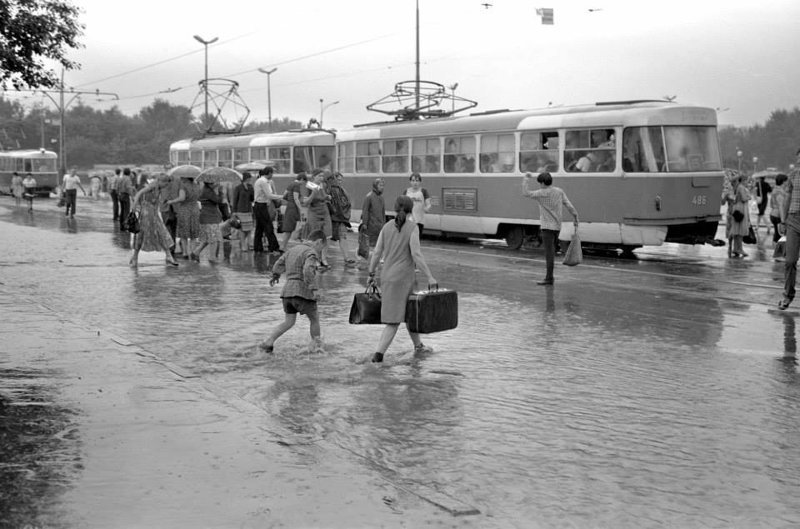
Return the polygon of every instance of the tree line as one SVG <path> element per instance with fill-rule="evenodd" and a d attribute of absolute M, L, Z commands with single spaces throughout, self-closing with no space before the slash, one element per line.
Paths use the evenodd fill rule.
<path fill-rule="evenodd" d="M 69 165 L 88 170 L 96 164 L 130 165 L 161 164 L 168 162 L 169 145 L 177 140 L 199 136 L 199 129 L 189 107 L 171 104 L 163 100 L 157 99 L 134 116 L 124 115 L 116 106 L 106 110 L 98 110 L 80 103 L 68 109 L 64 115 L 65 145 Z M 736 153 L 741 151 L 741 169 L 749 174 L 753 169 L 753 157 L 758 157 L 758 170 L 772 166 L 781 171 L 787 171 L 800 145 L 800 107 L 792 110 L 774 110 L 764 124 L 747 127 L 721 126 L 719 133 L 721 154 L 725 168 L 738 169 L 740 160 Z M 60 117 L 56 111 L 43 106 L 26 107 L 17 101 L 0 97 L 0 149 L 10 149 L 43 147 L 58 152 L 59 123 Z M 272 130 L 279 131 L 302 128 L 304 123 L 285 117 L 273 121 Z M 269 131 L 268 122 L 248 122 L 242 132 Z"/>

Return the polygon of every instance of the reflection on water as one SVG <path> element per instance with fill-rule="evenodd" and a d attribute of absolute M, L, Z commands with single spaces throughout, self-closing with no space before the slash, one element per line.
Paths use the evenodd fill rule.
<path fill-rule="evenodd" d="M 81 471 L 82 465 L 79 447 L 79 430 L 71 423 L 76 411 L 64 407 L 58 403 L 58 398 L 43 380 L 52 377 L 52 373 L 28 371 L 11 368 L 0 368 L 0 476 L 0 525 L 4 527 L 68 527 L 65 521 L 66 508 L 58 502 Z"/>

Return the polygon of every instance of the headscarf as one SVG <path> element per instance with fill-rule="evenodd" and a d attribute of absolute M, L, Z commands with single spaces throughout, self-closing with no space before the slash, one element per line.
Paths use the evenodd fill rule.
<path fill-rule="evenodd" d="M 379 189 L 379 184 L 381 183 L 385 183 L 384 179 L 380 178 L 376 178 L 373 182 L 372 186 L 374 194 L 381 195 L 383 191 L 383 190 Z"/>

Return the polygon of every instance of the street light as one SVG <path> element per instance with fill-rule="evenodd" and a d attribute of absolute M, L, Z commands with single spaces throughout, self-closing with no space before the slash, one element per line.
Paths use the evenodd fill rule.
<path fill-rule="evenodd" d="M 754 174 L 757 170 L 758 157 L 754 155 L 753 160 L 753 172 Z"/>
<path fill-rule="evenodd" d="M 328 105 L 323 105 L 324 99 L 320 98 L 320 114 L 319 125 L 321 129 L 323 125 L 323 118 L 324 110 L 330 107 L 331 106 L 338 104 L 339 102 L 338 100 L 331 103 L 326 104 Z"/>
<path fill-rule="evenodd" d="M 197 35 L 193 35 L 194 39 L 203 44 L 205 48 L 205 74 L 204 81 L 205 103 L 205 115 L 207 120 L 208 112 L 208 49 L 208 45 L 213 43 L 217 41 L 219 37 L 215 37 L 209 40 L 205 40 L 201 37 Z"/>
<path fill-rule="evenodd" d="M 258 68 L 259 72 L 266 74 L 268 78 L 268 111 L 269 131 L 272 131 L 271 106 L 271 82 L 270 84 L 271 74 L 277 70 L 277 67 L 267 70 L 263 68 Z"/>
<path fill-rule="evenodd" d="M 741 174 L 743 153 L 741 150 L 737 148 L 736 154 L 738 161 L 738 173 Z"/>
<path fill-rule="evenodd" d="M 451 91 L 451 104 L 452 102 L 451 112 L 454 113 L 455 107 L 455 98 L 454 94 L 459 84 L 460 83 L 456 82 L 448 87 Z"/>

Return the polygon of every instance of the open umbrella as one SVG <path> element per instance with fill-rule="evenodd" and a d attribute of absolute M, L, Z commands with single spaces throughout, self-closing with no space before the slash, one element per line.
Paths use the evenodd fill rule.
<path fill-rule="evenodd" d="M 229 182 L 236 184 L 239 184 L 242 180 L 242 175 L 240 172 L 230 168 L 224 167 L 214 167 L 203 170 L 195 181 L 199 183 L 204 182 L 218 183 Z"/>
<path fill-rule="evenodd" d="M 768 170 L 763 170 L 755 173 L 751 176 L 754 178 L 774 178 L 780 173 L 776 170 L 772 169 L 766 169 Z"/>
<path fill-rule="evenodd" d="M 275 163 L 271 161 L 252 161 L 237 165 L 235 168 L 238 171 L 258 171 L 266 167 L 270 166 L 274 167 Z"/>
<path fill-rule="evenodd" d="M 202 171 L 202 169 L 196 166 L 192 165 L 181 165 L 171 169 L 168 174 L 170 176 L 174 178 L 196 178 Z"/>

